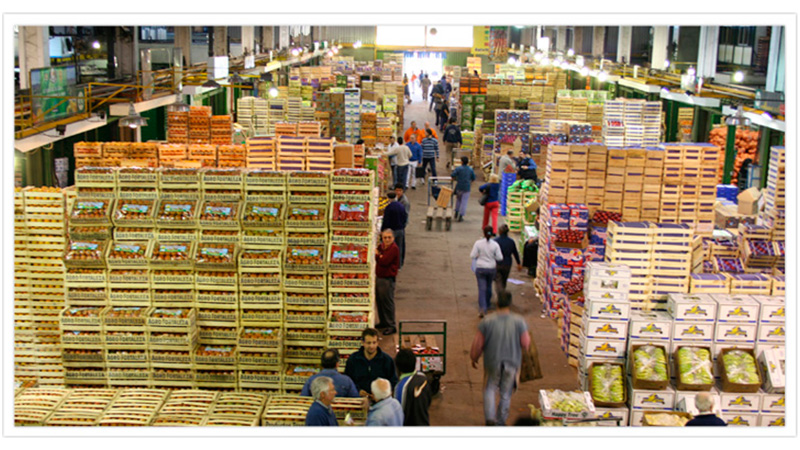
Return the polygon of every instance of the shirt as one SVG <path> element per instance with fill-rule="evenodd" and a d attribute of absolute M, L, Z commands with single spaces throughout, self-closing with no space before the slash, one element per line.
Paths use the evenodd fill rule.
<path fill-rule="evenodd" d="M 359 350 L 352 354 L 347 360 L 345 368 L 345 374 L 353 380 L 359 390 L 371 393 L 371 383 L 378 378 L 383 378 L 389 380 L 393 388 L 397 383 L 397 376 L 393 359 L 378 346 L 377 353 L 372 359 L 366 359 L 363 345 Z M 398 247 L 393 243 L 395 249 Z"/>
<path fill-rule="evenodd" d="M 521 366 L 523 349 L 527 350 L 530 344 L 530 338 L 527 325 L 520 315 L 509 312 L 496 312 L 483 318 L 479 324 L 478 329 L 470 354 L 471 358 L 475 361 L 483 354 L 485 371 L 498 372 L 503 364 L 509 367 L 519 369 Z"/>
<path fill-rule="evenodd" d="M 331 408 L 325 405 L 317 399 L 312 404 L 309 409 L 306 416 L 305 423 L 306 426 L 339 426 L 334 413 Z"/>
<path fill-rule="evenodd" d="M 404 418 L 402 407 L 398 401 L 391 397 L 387 397 L 376 403 L 369 408 L 368 416 L 366 426 L 402 426 Z"/>
<path fill-rule="evenodd" d="M 501 264 L 505 266 L 510 266 L 512 262 L 511 260 L 512 254 L 518 265 L 520 264 L 520 260 L 516 244 L 513 239 L 512 239 L 506 235 L 504 237 L 502 235 L 494 239 L 499 245 L 501 249 L 503 256 L 503 260 Z"/>
<path fill-rule="evenodd" d="M 503 155 L 500 159 L 500 160 L 498 164 L 498 173 L 502 176 L 503 172 L 504 174 L 507 166 L 514 166 L 514 160 L 510 157 L 507 155 Z"/>
<path fill-rule="evenodd" d="M 383 249 L 382 244 L 378 246 L 379 254 L 376 260 L 376 277 L 381 278 L 396 278 L 399 269 L 400 257 L 400 253 L 399 248 L 396 243 L 392 243 L 387 249 Z"/>
<path fill-rule="evenodd" d="M 430 426 L 430 421 L 428 412 L 433 394 L 426 375 L 421 372 L 407 374 L 398 385 L 395 391 L 395 397 L 402 406 L 404 417 L 403 426 Z"/>
<path fill-rule="evenodd" d="M 495 269 L 498 262 L 503 260 L 503 256 L 499 245 L 496 241 L 489 239 L 481 238 L 474 243 L 470 256 L 473 259 L 477 259 L 476 264 L 476 268 Z"/>
<path fill-rule="evenodd" d="M 348 397 L 350 398 L 359 397 L 359 393 L 353 381 L 347 376 L 339 373 L 337 369 L 324 369 L 312 376 L 307 380 L 303 387 L 300 395 L 305 396 L 311 396 L 310 387 L 312 381 L 316 378 L 322 376 L 326 376 L 332 379 L 336 390 L 336 397 Z"/>
<path fill-rule="evenodd" d="M 397 230 L 404 230 L 407 222 L 407 214 L 405 208 L 402 204 L 395 200 L 389 203 L 384 210 L 381 231 L 388 229 Z"/>
<path fill-rule="evenodd" d="M 425 130 L 418 128 L 414 131 L 410 126 L 405 132 L 403 138 L 404 142 L 409 143 L 412 135 L 416 135 L 416 143 L 419 144 L 426 136 Z"/>
<path fill-rule="evenodd" d="M 394 398 L 398 400 L 402 406 L 402 396 L 404 387 L 414 374 L 414 372 L 406 374 L 402 374 L 395 388 L 394 394 Z"/>
<path fill-rule="evenodd" d="M 448 126 L 445 130 L 444 135 L 444 142 L 456 143 L 461 144 L 462 142 L 462 138 L 461 134 L 460 129 L 457 125 L 453 124 Z"/>
<path fill-rule="evenodd" d="M 422 146 L 418 143 L 409 143 L 405 145 L 407 145 L 411 151 L 412 155 L 409 159 L 410 162 L 420 162 L 422 159 Z"/>
<path fill-rule="evenodd" d="M 406 213 L 406 224 L 407 226 L 410 216 L 410 209 L 411 205 L 409 199 L 408 201 L 408 197 L 404 194 L 403 196 L 396 200 L 404 206 Z"/>
<path fill-rule="evenodd" d="M 499 201 L 499 193 L 500 183 L 487 183 L 479 187 L 480 192 L 488 188 L 489 194 L 488 198 L 487 203 Z"/>
<path fill-rule="evenodd" d="M 451 176 L 456 179 L 456 183 L 455 190 L 461 192 L 469 192 L 471 189 L 471 182 L 475 181 L 476 177 L 474 172 L 472 168 L 468 166 L 459 166 L 452 172 Z"/>
<path fill-rule="evenodd" d="M 404 145 L 396 145 L 390 149 L 386 154 L 390 156 L 395 156 L 395 164 L 398 166 L 407 166 L 412 155 L 411 151 L 408 146 Z"/>
<path fill-rule="evenodd" d="M 431 137 L 428 137 L 423 140 L 421 145 L 423 152 L 423 159 L 430 159 L 439 157 L 439 149 L 438 140 Z"/>

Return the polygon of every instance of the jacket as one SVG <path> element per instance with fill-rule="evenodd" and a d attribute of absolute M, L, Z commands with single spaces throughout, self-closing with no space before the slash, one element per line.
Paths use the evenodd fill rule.
<path fill-rule="evenodd" d="M 510 166 L 514 167 L 514 162 L 513 158 L 512 158 L 507 155 L 503 155 L 500 159 L 498 165 L 498 173 L 502 178 L 502 174 L 506 172 L 506 167 Z"/>
<path fill-rule="evenodd" d="M 519 255 L 516 244 L 513 239 L 512 239 L 506 235 L 504 237 L 502 235 L 494 239 L 499 245 L 501 249 L 503 256 L 503 261 L 498 263 L 498 265 L 511 266 L 512 262 L 512 255 L 519 265 L 520 261 Z"/>
<path fill-rule="evenodd" d="M 416 136 L 416 144 L 419 144 L 426 136 L 425 130 L 418 128 L 414 130 L 409 127 L 405 132 L 403 136 L 404 143 L 408 143 L 412 134 Z"/>
<path fill-rule="evenodd" d="M 305 425 L 308 426 L 339 426 L 333 411 L 319 401 L 314 401 L 308 411 L 306 416 Z"/>
<path fill-rule="evenodd" d="M 714 414 L 703 414 L 696 416 L 685 424 L 685 426 L 727 426 L 726 422 L 718 417 Z"/>
<path fill-rule="evenodd" d="M 459 192 L 470 192 L 471 188 L 471 182 L 475 181 L 476 177 L 474 172 L 471 167 L 467 166 L 459 166 L 453 171 L 451 175 L 456 181 L 455 190 Z"/>
<path fill-rule="evenodd" d="M 496 241 L 490 239 L 480 238 L 474 244 L 470 256 L 471 259 L 477 259 L 476 264 L 476 268 L 489 269 L 495 269 L 498 262 L 503 261 L 503 255 L 500 246 Z"/>
<path fill-rule="evenodd" d="M 395 365 L 393 359 L 378 346 L 377 353 L 370 361 L 365 357 L 363 345 L 359 350 L 354 353 L 348 358 L 345 369 L 345 375 L 349 376 L 354 382 L 358 389 L 371 393 L 371 383 L 378 378 L 383 378 L 389 380 L 393 388 L 396 384 L 398 380 L 395 371 Z"/>
<path fill-rule="evenodd" d="M 395 392 L 395 397 L 400 403 L 402 407 L 404 416 L 403 426 L 429 426 L 430 422 L 428 410 L 432 399 L 432 392 L 427 377 L 422 372 L 418 372 L 405 377 L 399 382 Z"/>
<path fill-rule="evenodd" d="M 396 243 L 392 243 L 392 245 L 384 251 L 379 243 L 378 249 L 380 253 L 376 260 L 376 277 L 381 278 L 396 278 L 399 269 L 400 257 L 399 248 Z"/>
<path fill-rule="evenodd" d="M 388 229 L 397 230 L 404 230 L 407 222 L 407 215 L 405 207 L 396 200 L 389 203 L 384 210 L 383 215 L 383 223 L 382 221 L 381 231 Z"/>
<path fill-rule="evenodd" d="M 303 387 L 300 395 L 305 396 L 311 396 L 310 387 L 312 381 L 319 376 L 326 376 L 332 378 L 336 391 L 336 396 L 341 397 L 347 397 L 352 398 L 359 397 L 359 392 L 352 380 L 348 377 L 340 373 L 335 369 L 324 369 L 312 376 L 307 380 Z"/>
<path fill-rule="evenodd" d="M 482 193 L 485 189 L 489 189 L 489 194 L 488 198 L 487 203 L 495 202 L 499 201 L 499 195 L 500 183 L 487 183 L 479 187 L 479 189 Z"/>
<path fill-rule="evenodd" d="M 398 166 L 407 166 L 412 155 L 411 151 L 409 147 L 405 145 L 398 145 L 391 148 L 387 153 L 388 156 L 395 156 L 395 164 Z"/>
<path fill-rule="evenodd" d="M 412 155 L 409 159 L 410 162 L 421 162 L 422 158 L 422 146 L 418 143 L 410 143 L 405 145 L 407 145 L 411 151 Z"/>
<path fill-rule="evenodd" d="M 443 138 L 444 142 L 455 143 L 462 144 L 462 137 L 460 129 L 457 125 L 453 124 L 447 127 L 444 132 L 444 136 Z"/>
<path fill-rule="evenodd" d="M 366 426 L 402 426 L 404 418 L 402 407 L 397 400 L 391 397 L 388 397 L 370 406 Z"/>

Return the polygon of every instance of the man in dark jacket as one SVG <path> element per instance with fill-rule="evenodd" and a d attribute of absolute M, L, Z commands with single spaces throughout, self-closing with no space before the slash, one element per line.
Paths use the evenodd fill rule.
<path fill-rule="evenodd" d="M 432 397 L 432 391 L 425 374 L 416 370 L 416 356 L 410 348 L 401 348 L 395 357 L 395 361 L 400 378 L 395 389 L 395 397 L 402 405 L 404 416 L 404 426 L 430 426 L 430 421 L 428 412 Z"/>
<path fill-rule="evenodd" d="M 507 224 L 503 224 L 498 228 L 499 235 L 495 240 L 500 246 L 503 257 L 503 261 L 497 263 L 497 269 L 495 281 L 498 298 L 501 292 L 505 291 L 512 264 L 512 256 L 516 261 L 518 270 L 522 271 L 522 268 L 516 242 L 508 236 L 509 228 Z"/>
<path fill-rule="evenodd" d="M 713 412 L 714 404 L 714 400 L 708 392 L 700 392 L 695 397 L 695 405 L 699 413 L 691 420 L 686 423 L 685 426 L 727 426 L 726 422 L 718 417 Z"/>
<path fill-rule="evenodd" d="M 311 384 L 310 390 L 314 400 L 307 413 L 305 423 L 306 426 L 339 426 L 331 406 L 332 402 L 336 395 L 336 391 L 332 379 L 328 377 L 323 376 L 315 379 Z"/>
<path fill-rule="evenodd" d="M 456 118 L 451 118 L 448 125 L 443 134 L 444 145 L 447 156 L 452 161 L 454 160 L 453 153 L 454 148 L 459 148 L 462 144 L 462 136 L 460 131 L 460 127 L 456 124 Z"/>
<path fill-rule="evenodd" d="M 393 231 L 394 241 L 400 251 L 400 263 L 399 267 L 402 268 L 404 262 L 405 248 L 405 228 L 408 222 L 408 214 L 405 207 L 397 198 L 397 192 L 387 192 L 387 198 L 390 202 L 384 210 L 381 231 L 389 229 Z"/>
<path fill-rule="evenodd" d="M 362 347 L 348 358 L 345 369 L 345 375 L 349 376 L 355 383 L 362 397 L 371 396 L 371 382 L 378 378 L 384 378 L 390 381 L 393 388 L 397 382 L 394 362 L 390 356 L 381 350 L 378 344 L 378 331 L 373 328 L 367 328 L 362 333 Z"/>
<path fill-rule="evenodd" d="M 321 357 L 321 362 L 322 370 L 308 379 L 303 387 L 300 396 L 311 396 L 311 385 L 316 378 L 324 376 L 332 379 L 337 393 L 341 397 L 359 397 L 359 392 L 352 380 L 338 371 L 338 364 L 340 360 L 339 353 L 336 348 L 325 350 Z"/>
<path fill-rule="evenodd" d="M 537 165 L 529 153 L 523 152 L 520 159 L 517 164 L 518 170 L 518 179 L 532 180 L 537 183 L 538 183 Z"/>

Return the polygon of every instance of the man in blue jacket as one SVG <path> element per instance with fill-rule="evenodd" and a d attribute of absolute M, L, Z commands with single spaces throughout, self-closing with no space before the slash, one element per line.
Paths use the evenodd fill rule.
<path fill-rule="evenodd" d="M 462 155 L 461 160 L 461 165 L 454 170 L 451 175 L 456 181 L 455 192 L 456 198 L 455 217 L 458 222 L 462 222 L 465 216 L 471 189 L 471 184 L 476 178 L 474 171 L 469 165 L 468 157 Z"/>
<path fill-rule="evenodd" d="M 409 160 L 409 171 L 408 179 L 406 182 L 406 190 L 410 185 L 411 189 L 416 189 L 417 180 L 416 175 L 416 168 L 422 164 L 422 147 L 417 141 L 417 136 L 412 134 L 409 139 L 409 142 L 406 144 L 412 152 L 412 156 Z"/>
<path fill-rule="evenodd" d="M 310 386 L 315 379 L 322 376 L 328 377 L 332 379 L 338 395 L 342 397 L 347 397 L 352 398 L 359 397 L 359 393 L 353 381 L 347 376 L 340 373 L 337 369 L 338 364 L 340 360 L 339 353 L 336 348 L 326 350 L 322 355 L 321 360 L 322 370 L 308 379 L 305 384 L 301 392 L 301 396 L 311 396 L 311 391 Z"/>
<path fill-rule="evenodd" d="M 450 118 L 449 123 L 443 134 L 443 138 L 446 156 L 446 158 L 449 158 L 454 161 L 453 152 L 454 148 L 458 148 L 462 146 L 462 136 L 460 131 L 460 127 L 456 124 L 456 118 Z"/>
<path fill-rule="evenodd" d="M 311 385 L 311 391 L 314 401 L 306 414 L 305 426 L 339 426 L 331 406 L 333 399 L 335 398 L 336 392 L 332 379 L 328 377 L 323 376 L 315 379 Z"/>
<path fill-rule="evenodd" d="M 408 215 L 405 208 L 397 199 L 397 193 L 391 191 L 387 193 L 387 198 L 390 202 L 384 210 L 381 231 L 388 229 L 392 230 L 394 234 L 394 240 L 400 250 L 400 268 L 402 268 L 404 262 L 405 248 L 405 229 L 408 222 Z"/>
<path fill-rule="evenodd" d="M 370 384 L 376 402 L 370 407 L 366 424 L 368 426 L 403 426 L 404 414 L 400 404 L 391 394 L 391 386 L 389 381 L 383 378 L 378 378 Z"/>
<path fill-rule="evenodd" d="M 393 359 L 389 355 L 382 351 L 378 345 L 378 330 L 371 328 L 367 328 L 362 333 L 362 347 L 348 358 L 345 369 L 345 374 L 353 380 L 359 390 L 359 393 L 362 397 L 371 396 L 371 383 L 378 378 L 384 378 L 390 381 L 392 386 L 396 385 L 397 381 L 397 376 Z"/>
<path fill-rule="evenodd" d="M 685 424 L 685 426 L 727 426 L 726 422 L 715 415 L 713 411 L 714 405 L 714 400 L 708 392 L 700 392 L 695 397 L 695 405 L 699 413 L 699 414 Z"/>

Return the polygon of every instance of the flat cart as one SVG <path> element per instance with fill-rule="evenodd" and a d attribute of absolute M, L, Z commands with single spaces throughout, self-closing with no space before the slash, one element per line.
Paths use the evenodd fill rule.
<path fill-rule="evenodd" d="M 400 320 L 398 327 L 398 346 L 410 348 L 418 357 L 418 370 L 426 373 L 431 381 L 434 395 L 439 391 L 440 378 L 446 373 L 446 366 L 447 320 L 415 320 L 404 321 Z"/>
<path fill-rule="evenodd" d="M 437 232 L 441 231 L 444 225 L 444 231 L 450 231 L 453 219 L 454 207 L 454 186 L 455 180 L 450 177 L 428 177 L 427 188 L 427 202 L 428 208 L 426 222 L 426 231 L 432 231 L 435 222 Z M 436 197 L 432 206 L 431 201 L 434 196 L 436 192 Z"/>

